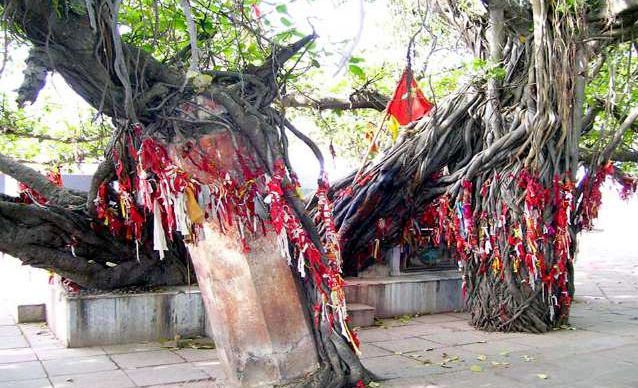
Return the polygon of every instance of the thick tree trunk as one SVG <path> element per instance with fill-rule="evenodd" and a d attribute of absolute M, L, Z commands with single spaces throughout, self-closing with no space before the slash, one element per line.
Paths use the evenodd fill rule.
<path fill-rule="evenodd" d="M 221 232 L 216 224 L 210 223 L 204 226 L 206 240 L 189 247 L 214 334 L 216 343 L 230 382 L 244 386 L 264 387 L 280 385 L 297 385 L 319 369 L 319 361 L 311 325 L 305 315 L 303 298 L 288 265 L 282 257 L 273 231 L 245 242 L 251 251 L 247 252 L 238 231 Z"/>
<path fill-rule="evenodd" d="M 350 275 L 377 260 L 375 253 L 398 244 L 408 245 L 423 240 L 430 241 L 423 248 L 445 248 L 457 258 L 464 277 L 469 309 L 474 326 L 487 330 L 544 332 L 567 322 L 573 291 L 573 265 L 577 233 L 590 222 L 597 206 L 597 190 L 609 170 L 605 165 L 608 155 L 585 167 L 588 178 L 576 186 L 575 173 L 579 165 L 578 142 L 584 124 L 583 97 L 587 58 L 583 47 L 587 30 L 584 8 L 575 8 L 564 14 L 559 5 L 532 0 L 533 9 L 518 8 L 509 2 L 489 2 L 484 17 L 468 16 L 453 3 L 442 0 L 437 5 L 451 23 L 463 31 L 463 37 L 476 56 L 488 61 L 485 74 L 441 104 L 431 117 L 426 117 L 377 164 L 367 169 L 355 183 L 352 176 L 334 186 L 335 219 L 345 252 L 344 270 Z M 632 120 L 617 131 L 617 135 L 624 132 Z M 488 27 L 484 39 L 481 31 Z"/>

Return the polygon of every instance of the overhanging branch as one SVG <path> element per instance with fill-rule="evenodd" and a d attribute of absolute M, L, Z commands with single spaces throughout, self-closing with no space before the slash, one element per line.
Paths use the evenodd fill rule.
<path fill-rule="evenodd" d="M 627 131 L 634 123 L 638 118 L 638 106 L 635 106 L 627 115 L 626 117 L 619 127 L 615 132 L 611 140 L 607 145 L 602 153 L 598 159 L 599 164 L 605 161 L 610 159 L 611 156 L 621 143 L 624 135 Z"/>
<path fill-rule="evenodd" d="M 33 169 L 17 162 L 7 156 L 0 154 L 0 171 L 27 185 L 41 194 L 48 199 L 50 203 L 60 206 L 77 206 L 85 204 L 85 199 L 76 195 L 65 189 L 57 186 L 48 181 L 47 178 Z"/>
<path fill-rule="evenodd" d="M 382 111 L 386 108 L 389 98 L 375 91 L 371 92 L 353 94 L 349 100 L 332 97 L 327 97 L 316 99 L 299 94 L 289 94 L 283 97 L 281 102 L 283 107 L 292 108 L 311 108 L 321 110 L 347 110 L 370 109 Z"/>
<path fill-rule="evenodd" d="M 41 207 L 14 203 L 10 200 L 6 201 L 0 195 L 0 251 L 20 259 L 24 264 L 53 271 L 62 276 L 69 278 L 84 287 L 103 289 L 137 285 L 174 285 L 187 283 L 190 275 L 185 269 L 184 260 L 185 256 L 177 255 L 176 251 L 170 250 L 164 261 L 159 261 L 150 250 L 141 247 L 137 255 L 135 244 L 112 237 L 107 229 L 93 228 L 82 212 L 54 207 Z"/>

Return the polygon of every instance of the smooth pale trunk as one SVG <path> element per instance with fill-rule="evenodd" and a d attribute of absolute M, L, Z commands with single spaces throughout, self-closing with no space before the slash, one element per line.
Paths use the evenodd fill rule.
<path fill-rule="evenodd" d="M 270 231 L 267 235 L 254 237 L 248 241 L 250 252 L 245 254 L 236 228 L 232 228 L 225 234 L 221 233 L 216 224 L 206 223 L 205 228 L 206 239 L 189 248 L 221 361 L 225 367 L 230 384 L 253 387 L 290 384 L 302 379 L 319 367 L 312 331 L 304 313 L 299 291 L 289 267 L 278 249 L 274 232 Z"/>

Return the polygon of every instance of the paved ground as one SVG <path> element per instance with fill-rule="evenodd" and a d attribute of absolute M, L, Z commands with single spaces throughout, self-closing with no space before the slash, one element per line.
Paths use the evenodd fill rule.
<path fill-rule="evenodd" d="M 380 377 L 379 387 L 638 387 L 638 253 L 634 223 L 638 216 L 638 200 L 629 204 L 615 202 L 603 211 L 597 230 L 583 235 L 577 267 L 577 298 L 572 311 L 572 327 L 543 335 L 487 333 L 477 331 L 465 324 L 467 317 L 461 313 L 441 314 L 386 321 L 382 327 L 361 330 L 365 365 Z M 144 344 L 76 349 L 64 349 L 43 325 L 15 325 L 0 300 L 0 388 L 55 387 L 190 387 L 209 387 L 223 384 L 223 375 L 214 350 L 173 350 L 162 348 L 161 344 Z"/>

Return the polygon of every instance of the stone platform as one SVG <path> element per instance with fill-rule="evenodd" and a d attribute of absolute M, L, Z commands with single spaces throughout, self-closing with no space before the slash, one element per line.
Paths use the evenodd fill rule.
<path fill-rule="evenodd" d="M 145 341 L 160 341 L 172 339 L 177 335 L 184 337 L 211 336 L 198 286 L 165 287 L 159 291 L 138 293 L 108 293 L 96 295 L 82 295 L 76 296 L 68 294 L 58 284 L 51 287 L 51 296 L 47 306 L 47 321 L 55 336 L 65 345 L 72 348 L 89 346 L 122 344 Z"/>
<path fill-rule="evenodd" d="M 144 341 L 160 341 L 174 338 L 176 334 L 183 337 L 212 336 L 205 313 L 200 291 L 198 286 L 166 287 L 154 292 L 128 293 L 107 293 L 95 295 L 69 295 L 58 285 L 53 285 L 47 307 L 47 322 L 58 339 L 68 347 L 78 347 L 121 344 Z M 441 271 L 410 275 L 376 278 L 346 278 L 346 295 L 354 326 L 371 326 L 376 318 L 386 318 L 404 315 L 423 314 L 457 311 L 462 308 L 460 276 L 457 271 Z"/>
<path fill-rule="evenodd" d="M 462 281 L 460 273 L 454 269 L 446 271 L 432 271 L 409 275 L 367 278 L 347 278 L 345 291 L 347 302 L 374 307 L 374 318 L 390 318 L 404 315 L 425 314 L 458 311 L 463 309 L 463 300 L 461 290 Z"/>

